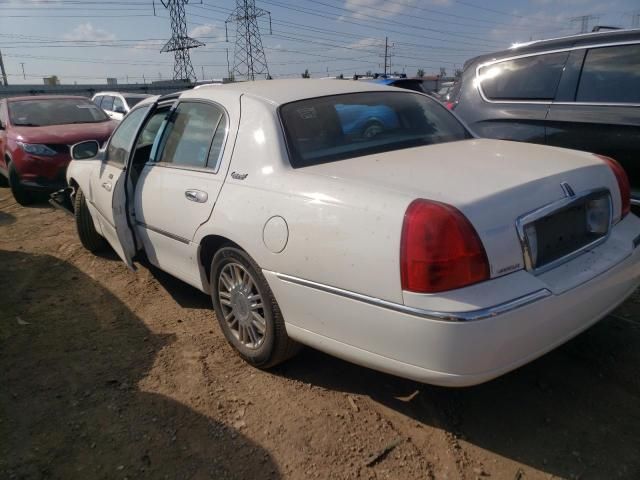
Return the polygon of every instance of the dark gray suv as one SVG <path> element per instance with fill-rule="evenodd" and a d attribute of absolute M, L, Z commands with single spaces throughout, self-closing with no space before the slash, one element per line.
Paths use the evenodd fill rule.
<path fill-rule="evenodd" d="M 620 162 L 626 170 L 630 180 L 634 205 L 640 205 L 640 29 L 590 33 L 557 39 L 531 42 L 501 52 L 477 57 L 466 62 L 460 82 L 454 87 L 452 108 L 478 136 L 493 138 L 540 143 L 588 151 L 612 157 Z"/>

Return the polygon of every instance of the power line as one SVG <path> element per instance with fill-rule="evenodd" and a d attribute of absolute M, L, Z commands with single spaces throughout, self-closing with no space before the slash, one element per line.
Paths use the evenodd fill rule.
<path fill-rule="evenodd" d="M 315 0 L 316 3 L 336 9 L 341 11 L 345 11 L 351 13 L 357 13 L 359 17 L 365 17 L 368 22 L 373 22 L 385 25 L 400 26 L 405 28 L 409 28 L 421 31 L 427 31 L 441 34 L 456 37 L 472 40 L 476 40 L 475 45 L 478 40 L 500 45 L 500 42 L 488 41 L 483 38 L 469 36 L 421 26 L 413 25 L 408 23 L 392 20 L 384 20 L 368 14 L 346 8 L 338 7 L 323 3 Z M 313 12 L 322 16 L 326 13 L 320 10 L 302 7 L 294 8 L 289 3 L 285 3 L 272 0 L 260 0 L 264 3 L 270 4 L 311 14 Z M 378 29 L 377 27 L 369 25 L 364 25 L 370 28 Z M 446 39 L 437 39 L 440 41 L 450 41 Z M 340 21 L 347 22 L 343 17 Z M 337 17 L 329 17 L 328 18 L 334 19 Z"/>
<path fill-rule="evenodd" d="M 571 24 L 578 22 L 580 23 L 580 33 L 587 33 L 589 30 L 589 24 L 590 20 L 596 20 L 600 17 L 592 15 L 591 15 L 582 15 L 584 16 L 579 16 L 571 18 L 570 20 Z"/>

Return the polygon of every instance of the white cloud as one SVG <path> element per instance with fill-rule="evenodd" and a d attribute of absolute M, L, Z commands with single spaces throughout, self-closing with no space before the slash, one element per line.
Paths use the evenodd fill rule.
<path fill-rule="evenodd" d="M 64 35 L 64 39 L 76 41 L 110 41 L 116 39 L 115 35 L 100 28 L 96 28 L 89 22 L 79 25 L 71 31 Z"/>
<path fill-rule="evenodd" d="M 223 32 L 217 26 L 210 24 L 205 24 L 203 25 L 199 25 L 193 28 L 188 34 L 191 38 L 201 38 L 206 37 L 206 40 L 212 40 L 221 41 L 225 40 L 225 36 Z"/>
<path fill-rule="evenodd" d="M 417 11 L 413 7 L 419 4 L 425 4 L 417 0 L 407 0 L 403 2 L 388 2 L 385 0 L 345 0 L 343 7 L 354 12 L 350 16 L 354 18 L 369 18 L 372 16 L 383 18 L 397 16 L 395 15 L 408 13 Z M 430 0 L 427 4 L 438 6 L 450 6 L 454 0 Z"/>

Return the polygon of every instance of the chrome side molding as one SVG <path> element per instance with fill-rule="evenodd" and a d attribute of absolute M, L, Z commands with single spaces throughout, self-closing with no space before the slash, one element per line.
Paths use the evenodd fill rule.
<path fill-rule="evenodd" d="M 283 281 L 322 291 L 390 310 L 418 317 L 434 320 L 452 322 L 469 322 L 492 318 L 553 295 L 548 289 L 541 289 L 531 293 L 491 307 L 463 312 L 446 312 L 416 308 L 380 299 L 366 295 L 292 276 L 276 272 L 270 272 L 265 270 Z"/>

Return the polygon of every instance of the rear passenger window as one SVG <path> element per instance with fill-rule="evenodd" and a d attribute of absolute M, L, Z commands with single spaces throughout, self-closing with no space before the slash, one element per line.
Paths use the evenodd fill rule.
<path fill-rule="evenodd" d="M 186 102 L 180 104 L 170 116 L 163 137 L 160 147 L 161 154 L 157 161 L 177 165 L 203 168 L 208 166 L 214 169 L 217 157 L 213 158 L 214 148 L 219 152 L 222 146 L 222 141 L 215 142 L 216 133 L 220 128 L 224 114 L 221 108 L 207 103 Z"/>
<path fill-rule="evenodd" d="M 492 100 L 553 100 L 568 54 L 567 52 L 540 55 L 522 58 L 496 63 L 480 69 L 478 78 L 485 96 Z"/>
<path fill-rule="evenodd" d="M 124 102 L 118 97 L 113 97 L 113 105 L 114 111 L 117 107 L 118 108 L 123 111 L 125 110 Z"/>
<path fill-rule="evenodd" d="M 587 52 L 579 84 L 576 100 L 582 102 L 629 103 L 640 103 L 640 45 L 626 45 L 620 46 L 591 49 Z"/>
<path fill-rule="evenodd" d="M 113 101 L 115 99 L 111 96 L 105 96 L 102 101 L 101 105 L 100 105 L 103 110 L 107 110 L 111 111 L 113 108 Z"/>
<path fill-rule="evenodd" d="M 93 99 L 93 101 L 99 108 L 101 105 L 101 103 L 104 97 L 102 96 L 98 96 Z"/>

